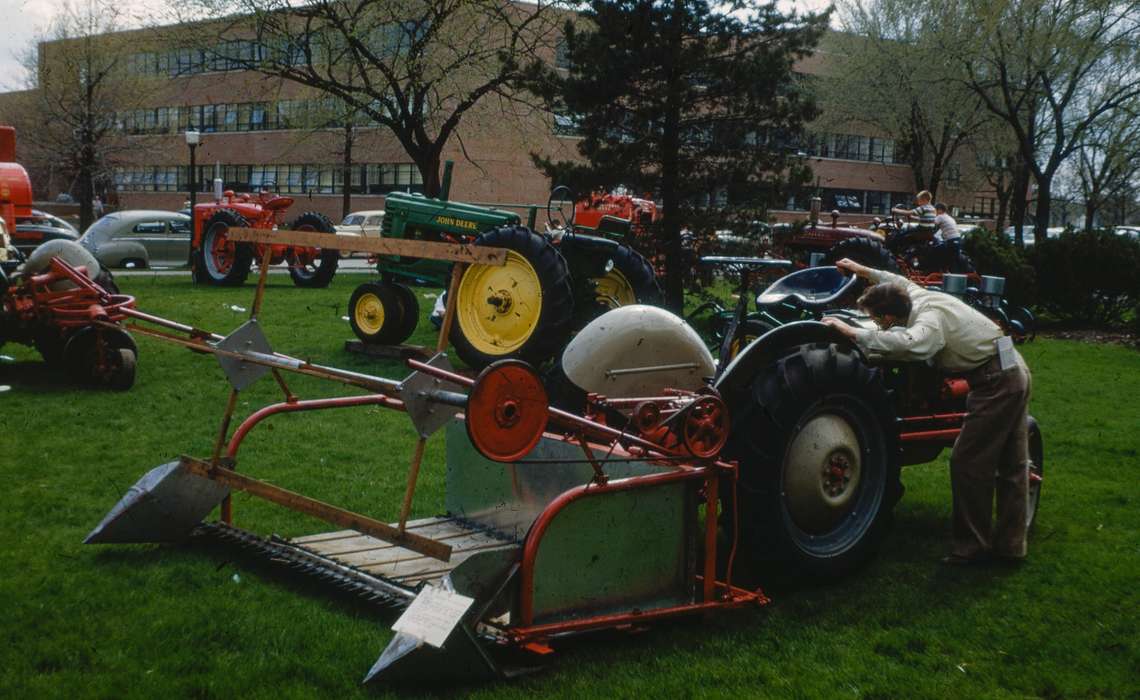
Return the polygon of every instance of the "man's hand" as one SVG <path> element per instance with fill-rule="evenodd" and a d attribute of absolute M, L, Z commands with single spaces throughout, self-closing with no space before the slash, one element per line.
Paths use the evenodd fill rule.
<path fill-rule="evenodd" d="M 836 262 L 836 267 L 843 271 L 851 273 L 869 280 L 872 272 L 871 268 L 862 265 L 848 258 L 844 258 Z"/>
<path fill-rule="evenodd" d="M 856 329 L 838 318 L 826 316 L 821 319 L 822 323 L 838 331 L 847 338 L 851 340 L 855 340 L 855 335 Z"/>

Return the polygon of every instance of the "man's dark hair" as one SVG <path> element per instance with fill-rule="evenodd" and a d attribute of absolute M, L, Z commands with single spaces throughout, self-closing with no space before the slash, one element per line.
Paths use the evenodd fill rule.
<path fill-rule="evenodd" d="M 881 317 L 889 315 L 904 321 L 909 318 L 912 307 L 911 299 L 905 289 L 895 284 L 887 282 L 874 285 L 866 290 L 858 300 L 858 306 L 873 316 Z"/>
<path fill-rule="evenodd" d="M 944 212 L 948 210 L 948 206 L 944 203 L 940 202 L 935 204 L 935 210 L 940 212 Z"/>

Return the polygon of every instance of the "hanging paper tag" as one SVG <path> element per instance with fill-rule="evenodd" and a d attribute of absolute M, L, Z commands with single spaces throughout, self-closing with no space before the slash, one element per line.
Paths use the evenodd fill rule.
<path fill-rule="evenodd" d="M 394 631 L 401 632 L 421 640 L 439 649 L 475 599 L 434 586 L 427 586 L 422 590 L 392 627 Z"/>
<path fill-rule="evenodd" d="M 998 352 L 1001 371 L 1005 371 L 1011 369 L 1016 365 L 1016 358 L 1013 341 L 1009 336 L 1003 336 L 995 342 Z"/>

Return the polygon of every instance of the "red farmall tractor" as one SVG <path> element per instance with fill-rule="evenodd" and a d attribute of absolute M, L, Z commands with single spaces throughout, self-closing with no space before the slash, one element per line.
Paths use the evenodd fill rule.
<path fill-rule="evenodd" d="M 327 287 L 335 274 L 339 260 L 339 251 L 333 249 L 256 243 L 241 243 L 230 240 L 227 234 L 230 228 L 278 229 L 282 225 L 285 211 L 294 203 L 293 199 L 266 192 L 255 194 L 236 194 L 232 191 L 222 192 L 216 180 L 215 201 L 196 205 L 193 212 L 194 232 L 191 248 L 191 265 L 195 282 L 219 286 L 235 286 L 243 284 L 255 260 L 259 261 L 269 252 L 271 265 L 286 262 L 295 285 L 302 287 Z M 315 231 L 336 235 L 334 225 L 328 218 L 318 212 L 304 212 L 289 224 L 290 230 Z"/>

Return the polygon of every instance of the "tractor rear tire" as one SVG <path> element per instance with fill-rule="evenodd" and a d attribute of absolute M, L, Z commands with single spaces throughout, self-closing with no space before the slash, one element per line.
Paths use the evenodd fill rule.
<path fill-rule="evenodd" d="M 487 231 L 476 239 L 475 245 L 496 247 L 507 250 L 506 264 L 502 266 L 471 264 L 461 278 L 455 303 L 456 311 L 450 337 L 458 356 L 473 369 L 481 369 L 499 359 L 518 358 L 539 366 L 564 347 L 570 333 L 574 310 L 574 300 L 567 262 L 548 240 L 523 226 L 507 225 Z"/>
<path fill-rule="evenodd" d="M 883 244 L 861 236 L 857 236 L 841 241 L 828 250 L 824 258 L 824 264 L 831 265 L 845 257 L 863 265 L 876 269 L 895 273 L 899 273 L 899 266 L 894 256 Z"/>
<path fill-rule="evenodd" d="M 968 274 L 976 272 L 976 266 L 970 257 L 964 252 L 959 249 L 949 263 L 947 271 L 954 274 Z"/>
<path fill-rule="evenodd" d="M 653 266 L 645 257 L 627 245 L 620 245 L 613 250 L 610 258 L 613 264 L 612 269 L 603 276 L 592 280 L 596 286 L 597 297 L 600 304 L 608 309 L 634 304 L 659 305 L 664 297 L 657 280 Z"/>
<path fill-rule="evenodd" d="M 226 237 L 226 232 L 230 228 L 248 227 L 248 222 L 236 212 L 228 209 L 219 209 L 204 223 L 202 236 L 198 249 L 192 253 L 194 282 L 216 286 L 241 286 L 249 275 L 254 255 L 253 247 L 249 244 L 229 242 Z"/>
<path fill-rule="evenodd" d="M 1043 441 L 1040 427 L 1035 419 L 1031 415 L 1028 419 L 1028 432 L 1029 454 L 1031 462 L 1027 512 L 1027 530 L 1033 528 L 1038 511 L 1043 481 L 1044 463 Z"/>
<path fill-rule="evenodd" d="M 59 329 L 53 326 L 45 326 L 36 330 L 33 337 L 33 344 L 42 357 L 46 364 L 52 367 L 57 367 L 62 365 L 64 358 L 64 351 L 67 341 L 66 335 Z"/>
<path fill-rule="evenodd" d="M 337 271 L 340 255 L 339 250 L 329 249 L 316 249 L 317 253 L 311 262 L 304 264 L 290 264 L 289 272 L 295 285 L 304 288 L 323 288 L 328 286 Z M 296 231 L 314 231 L 335 234 L 336 230 L 332 222 L 325 216 L 317 212 L 304 212 L 292 222 L 290 229 Z"/>
<path fill-rule="evenodd" d="M 404 324 L 404 308 L 393 284 L 372 281 L 364 283 L 356 287 L 349 300 L 348 314 L 353 333 L 363 342 L 370 345 L 389 345 L 401 342 L 406 336 L 400 337 Z"/>
<path fill-rule="evenodd" d="M 801 580 L 836 579 L 866 562 L 874 553 L 886 533 L 894 506 L 902 493 L 893 406 L 879 371 L 864 364 L 855 351 L 824 342 L 794 347 L 754 379 L 746 406 L 733 406 L 734 421 L 725 457 L 740 460 L 738 507 L 740 537 L 738 551 L 746 565 L 777 561 L 792 578 Z"/>

